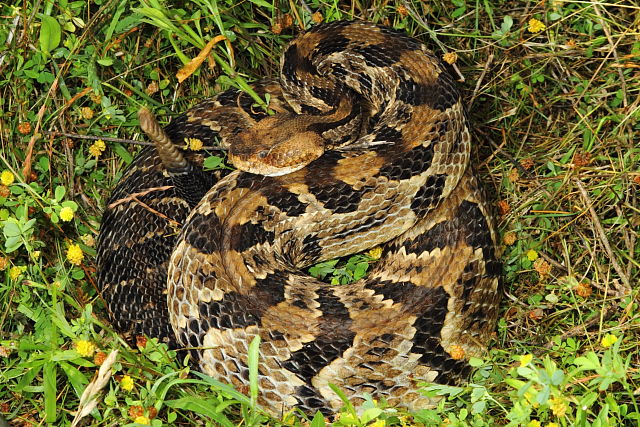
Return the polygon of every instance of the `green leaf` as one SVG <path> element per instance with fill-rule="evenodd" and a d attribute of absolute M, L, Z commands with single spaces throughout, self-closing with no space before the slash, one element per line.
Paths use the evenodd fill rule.
<path fill-rule="evenodd" d="M 543 404 L 547 403 L 550 397 L 550 387 L 546 384 L 536 395 L 536 399 L 537 403 L 542 405 Z"/>
<path fill-rule="evenodd" d="M 119 4 L 112 16 L 111 22 L 107 29 L 105 33 L 105 40 L 111 40 L 113 34 L 117 26 L 121 24 L 122 19 L 121 18 L 122 14 L 127 10 L 127 0 L 122 0 Z"/>
<path fill-rule="evenodd" d="M 62 201 L 66 193 L 66 188 L 63 186 L 57 186 L 55 189 L 54 193 L 55 199 L 58 202 Z"/>
<path fill-rule="evenodd" d="M 59 365 L 65 373 L 75 392 L 77 397 L 80 398 L 88 381 L 87 379 L 78 369 L 66 362 L 60 362 Z"/>
<path fill-rule="evenodd" d="M 467 417 L 469 413 L 467 409 L 466 408 L 462 408 L 458 413 L 459 419 L 461 420 L 465 420 Z"/>
<path fill-rule="evenodd" d="M 68 207 L 72 209 L 75 213 L 77 211 L 78 207 L 77 203 L 73 201 L 65 201 L 61 203 L 62 208 L 63 207 Z"/>
<path fill-rule="evenodd" d="M 551 383 L 556 386 L 561 385 L 564 379 L 564 372 L 560 370 L 555 370 L 551 377 Z"/>
<path fill-rule="evenodd" d="M 31 231 L 36 222 L 36 218 L 32 218 L 25 223 L 22 228 L 23 233 L 25 233 L 25 234 L 30 231 Z"/>
<path fill-rule="evenodd" d="M 44 393 L 45 419 L 46 422 L 51 423 L 55 422 L 57 415 L 56 405 L 57 389 L 56 377 L 57 375 L 57 364 L 53 362 L 46 362 L 43 371 Z"/>
<path fill-rule="evenodd" d="M 574 360 L 574 364 L 581 370 L 598 370 L 601 366 L 600 361 L 597 355 L 593 352 L 589 352 L 584 356 L 578 357 Z"/>
<path fill-rule="evenodd" d="M 126 164 L 130 164 L 133 158 L 131 154 L 128 152 L 126 148 L 119 144 L 114 144 L 113 148 L 116 154 L 123 159 L 123 160 Z"/>
<path fill-rule="evenodd" d="M 63 27 L 64 30 L 71 33 L 75 32 L 76 28 L 73 22 L 69 21 L 65 23 Z"/>
<path fill-rule="evenodd" d="M 580 401 L 578 405 L 579 407 L 590 408 L 595 401 L 596 401 L 598 397 L 598 393 L 597 393 L 593 391 L 588 391 L 582 398 Z"/>
<path fill-rule="evenodd" d="M 465 388 L 459 387 L 446 385 L 436 384 L 432 384 L 422 389 L 427 393 L 428 396 L 446 396 L 453 397 L 463 392 Z"/>
<path fill-rule="evenodd" d="M 257 6 L 265 8 L 269 10 L 273 10 L 274 9 L 274 5 L 272 3 L 262 0 L 250 0 L 250 2 L 257 5 Z"/>
<path fill-rule="evenodd" d="M 3 231 L 3 232 L 6 238 L 11 237 L 19 236 L 21 235 L 21 231 L 19 225 L 15 222 L 11 221 L 7 221 L 4 226 Z"/>
<path fill-rule="evenodd" d="M 484 365 L 484 360 L 480 358 L 475 357 L 471 357 L 468 362 L 470 366 L 475 367 L 479 367 Z"/>
<path fill-rule="evenodd" d="M 364 423 L 368 423 L 373 420 L 379 417 L 382 413 L 382 409 L 373 407 L 375 408 L 370 408 L 364 411 L 360 417 L 361 422 Z"/>
<path fill-rule="evenodd" d="M 59 23 L 54 17 L 48 16 L 42 16 L 39 41 L 41 50 L 46 54 L 47 54 L 59 46 L 61 38 L 61 28 Z"/>
<path fill-rule="evenodd" d="M 203 168 L 206 170 L 213 170 L 222 168 L 224 166 L 223 162 L 223 158 L 218 156 L 209 156 L 204 160 L 203 164 Z"/>
<path fill-rule="evenodd" d="M 13 252 L 18 249 L 22 246 L 22 240 L 20 236 L 13 236 L 15 237 L 10 237 L 5 240 L 5 250 L 8 254 L 9 253 Z"/>
<path fill-rule="evenodd" d="M 193 370 L 193 374 L 201 379 L 201 381 L 212 386 L 230 396 L 234 399 L 241 403 L 246 405 L 250 405 L 250 401 L 249 398 L 236 390 L 232 386 L 217 380 L 213 378 L 199 372 Z M 192 381 L 195 383 L 197 381 Z"/>
<path fill-rule="evenodd" d="M 200 415 L 203 415 L 209 417 L 219 425 L 230 427 L 235 427 L 235 424 L 229 421 L 226 416 L 218 412 L 217 404 L 220 403 L 213 399 L 203 399 L 196 396 L 189 396 L 178 399 L 165 401 L 165 405 L 171 408 L 192 411 Z"/>
<path fill-rule="evenodd" d="M 40 372 L 42 368 L 42 361 L 38 359 L 38 363 L 28 369 L 22 377 L 17 385 L 14 387 L 13 392 L 20 393 L 24 391 L 31 383 L 34 379 Z"/>
<path fill-rule="evenodd" d="M 250 394 L 252 405 L 252 407 L 255 407 L 257 403 L 258 391 L 258 376 L 259 354 L 260 336 L 256 335 L 252 340 L 249 346 L 248 355 L 249 378 L 250 386 Z"/>
<path fill-rule="evenodd" d="M 147 358 L 152 361 L 157 362 L 161 362 L 159 361 L 163 360 L 164 356 L 162 353 L 156 351 L 148 354 L 147 353 Z"/>
<path fill-rule="evenodd" d="M 463 15 L 466 11 L 466 7 L 460 7 L 458 8 L 457 8 L 452 12 L 451 17 L 453 19 L 457 18 Z"/>
<path fill-rule="evenodd" d="M 511 378 L 507 378 L 503 380 L 505 381 L 504 382 L 509 385 L 516 390 L 520 390 L 521 389 L 525 386 L 526 382 L 519 380 Z"/>
<path fill-rule="evenodd" d="M 310 427 L 325 427 L 326 423 L 324 417 L 320 411 L 317 411 L 314 416 L 311 422 Z"/>
<path fill-rule="evenodd" d="M 512 27 L 513 23 L 513 19 L 508 15 L 503 18 L 503 21 L 501 25 L 501 31 L 503 35 L 509 32 Z"/>
<path fill-rule="evenodd" d="M 314 277 L 322 279 L 335 270 L 335 267 L 339 260 L 335 259 L 336 260 L 332 260 L 319 263 L 316 265 L 309 268 L 309 273 Z"/>
<path fill-rule="evenodd" d="M 103 59 L 98 59 L 96 62 L 101 65 L 104 66 L 111 66 L 114 62 L 115 61 L 111 58 L 105 58 Z"/>
<path fill-rule="evenodd" d="M 346 395 L 342 390 L 332 383 L 328 383 L 329 386 L 334 393 L 337 394 L 344 404 L 344 405 L 348 412 L 341 414 L 341 421 L 343 420 L 343 416 L 345 417 L 349 414 L 357 420 L 358 419 L 356 411 L 352 404 L 349 400 Z"/>
<path fill-rule="evenodd" d="M 48 172 L 49 170 L 49 166 L 50 166 L 48 158 L 44 156 L 40 156 L 38 159 L 37 164 L 37 168 L 41 170 L 40 171 L 44 172 Z"/>
<path fill-rule="evenodd" d="M 356 266 L 354 270 L 353 277 L 356 281 L 357 280 L 365 276 L 369 266 L 369 263 L 365 262 L 361 262 L 356 265 Z"/>

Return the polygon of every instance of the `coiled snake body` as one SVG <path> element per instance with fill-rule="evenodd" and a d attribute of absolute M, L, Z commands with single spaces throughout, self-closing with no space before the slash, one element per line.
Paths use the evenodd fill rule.
<path fill-rule="evenodd" d="M 203 372 L 242 388 L 248 384 L 247 351 L 252 338 L 260 335 L 259 402 L 275 413 L 296 406 L 308 411 L 334 412 L 342 403 L 328 385 L 335 384 L 356 402 L 366 393 L 411 408 L 421 408 L 431 402 L 417 391 L 422 381 L 453 383 L 469 374 L 466 358 L 483 351 L 497 318 L 499 264 L 493 220 L 469 162 L 471 136 L 459 92 L 441 64 L 423 45 L 391 29 L 363 22 L 339 22 L 316 26 L 292 42 L 283 52 L 280 81 L 257 84 L 256 92 L 271 95 L 270 107 L 278 113 L 272 117 L 253 106 L 249 95 L 229 90 L 179 116 L 163 131 L 144 113 L 140 123 L 157 145 L 138 156 L 115 189 L 104 216 L 98 251 L 99 285 L 117 327 L 135 334 L 143 333 L 192 349 Z M 329 286 L 303 271 L 314 263 L 362 251 L 382 244 L 383 256 L 366 278 L 345 286 Z M 219 137 L 238 170 L 231 172 L 203 172 L 201 154 L 178 150 L 186 138 L 198 138 L 211 145 Z"/>

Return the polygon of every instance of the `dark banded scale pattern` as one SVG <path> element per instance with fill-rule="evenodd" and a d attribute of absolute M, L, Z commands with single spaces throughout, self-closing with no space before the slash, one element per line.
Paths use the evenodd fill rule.
<path fill-rule="evenodd" d="M 99 246 L 99 284 L 119 329 L 162 337 L 190 349 L 203 372 L 243 389 L 248 385 L 247 351 L 252 338 L 260 336 L 259 403 L 275 414 L 297 406 L 310 413 L 318 409 L 329 415 L 342 405 L 328 384 L 335 384 L 358 404 L 364 392 L 416 410 L 435 403 L 418 392 L 421 381 L 455 384 L 469 375 L 468 357 L 483 351 L 497 318 L 499 253 L 493 219 L 475 174 L 469 166 L 471 135 L 459 92 L 439 60 L 420 43 L 392 29 L 363 22 L 340 21 L 316 26 L 294 40 L 283 52 L 280 81 L 257 85 L 256 91 L 270 94 L 273 117 L 255 108 L 249 96 L 231 90 L 202 103 L 176 119 L 165 129 L 169 140 L 179 147 L 187 137 L 228 146 L 240 170 L 215 175 L 202 172 L 201 158 L 188 152 L 186 170 L 163 170 L 161 160 L 149 150 L 140 155 L 114 192 L 105 216 Z M 314 263 L 367 250 L 381 244 L 384 254 L 367 278 L 345 286 L 331 287 L 311 277 L 304 270 Z M 284 157 L 303 146 L 319 146 L 321 152 L 285 174 L 273 173 L 269 155 L 283 149 Z M 144 206 L 130 196 L 155 187 Z M 173 214 L 175 222 L 156 215 L 159 211 Z M 140 304 L 154 309 L 142 313 Z"/>

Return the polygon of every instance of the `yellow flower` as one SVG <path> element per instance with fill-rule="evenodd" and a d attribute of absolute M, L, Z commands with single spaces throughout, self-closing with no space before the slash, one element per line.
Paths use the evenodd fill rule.
<path fill-rule="evenodd" d="M 17 279 L 23 272 L 24 271 L 24 267 L 20 266 L 14 266 L 10 268 L 9 275 L 12 280 L 13 280 Z"/>
<path fill-rule="evenodd" d="M 532 361 L 533 357 L 533 355 L 531 354 L 528 354 L 520 356 L 520 366 L 523 367 L 527 366 Z"/>
<path fill-rule="evenodd" d="M 195 138 L 185 138 L 185 149 L 189 149 L 193 151 L 196 151 L 201 150 L 204 144 L 203 144 L 202 140 Z"/>
<path fill-rule="evenodd" d="M 558 424 L 554 422 L 551 422 L 547 424 L 546 427 L 559 427 L 559 425 Z"/>
<path fill-rule="evenodd" d="M 89 107 L 85 107 L 81 108 L 81 114 L 84 119 L 88 119 L 88 120 L 93 118 L 94 114 L 93 110 Z"/>
<path fill-rule="evenodd" d="M 373 248 L 366 253 L 369 257 L 375 260 L 379 259 L 381 257 L 382 253 L 382 248 L 379 246 Z"/>
<path fill-rule="evenodd" d="M 535 261 L 538 257 L 538 253 L 534 250 L 529 250 L 526 255 L 529 261 Z"/>
<path fill-rule="evenodd" d="M 541 427 L 541 425 L 540 421 L 536 420 L 532 420 L 525 426 L 530 427 Z"/>
<path fill-rule="evenodd" d="M 546 29 L 546 25 L 537 19 L 533 18 L 529 20 L 528 24 L 528 28 L 529 32 L 533 33 L 537 33 L 542 31 Z"/>
<path fill-rule="evenodd" d="M 503 243 L 508 246 L 510 246 L 514 244 L 516 240 L 516 233 L 512 231 L 510 231 L 505 234 L 503 238 Z"/>
<path fill-rule="evenodd" d="M 89 147 L 89 152 L 92 156 L 97 157 L 98 157 L 105 151 L 106 147 L 106 146 L 103 140 L 99 139 L 93 144 Z"/>
<path fill-rule="evenodd" d="M 460 346 L 455 344 L 450 347 L 448 352 L 453 360 L 462 360 L 465 356 L 465 349 Z"/>
<path fill-rule="evenodd" d="M 76 244 L 72 244 L 68 248 L 66 256 L 69 261 L 70 262 L 75 265 L 80 265 L 84 257 L 84 255 L 82 249 Z"/>
<path fill-rule="evenodd" d="M 568 406 L 566 402 L 563 398 L 559 397 L 555 397 L 549 400 L 549 405 L 553 414 L 559 418 L 563 417 L 566 413 Z"/>
<path fill-rule="evenodd" d="M 454 52 L 448 52 L 443 55 L 443 60 L 449 64 L 451 65 L 455 63 L 456 62 L 458 57 L 456 53 Z"/>
<path fill-rule="evenodd" d="M 74 214 L 73 209 L 67 206 L 66 206 L 61 209 L 61 210 L 59 215 L 62 220 L 66 222 L 68 222 L 72 220 L 74 216 Z"/>
<path fill-rule="evenodd" d="M 120 383 L 122 389 L 126 391 L 130 391 L 133 389 L 134 383 L 132 379 L 129 375 L 124 375 L 121 380 Z"/>
<path fill-rule="evenodd" d="M 150 423 L 150 419 L 144 416 L 139 416 L 135 418 L 134 423 L 146 425 L 149 425 Z"/>
<path fill-rule="evenodd" d="M 92 356 L 96 349 L 95 345 L 91 342 L 86 340 L 78 340 L 76 343 L 76 349 L 79 354 L 84 357 L 88 357 Z"/>
<path fill-rule="evenodd" d="M 378 419 L 371 424 L 369 424 L 369 426 L 374 427 L 384 427 L 386 426 L 386 422 L 384 420 Z"/>
<path fill-rule="evenodd" d="M 3 185 L 8 186 L 12 184 L 15 180 L 15 176 L 12 172 L 8 170 L 4 170 L 0 175 L 0 181 Z"/>
<path fill-rule="evenodd" d="M 134 419 L 134 423 L 139 424 L 145 425 L 149 425 L 150 423 L 150 419 L 144 416 L 139 416 Z"/>
<path fill-rule="evenodd" d="M 618 337 L 612 334 L 608 334 L 604 336 L 601 341 L 601 345 L 604 347 L 609 347 L 615 343 L 618 339 Z"/>

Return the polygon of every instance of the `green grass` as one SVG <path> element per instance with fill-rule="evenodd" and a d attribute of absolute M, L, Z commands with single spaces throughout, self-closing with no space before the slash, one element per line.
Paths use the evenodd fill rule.
<path fill-rule="evenodd" d="M 0 179 L 1 272 L 0 295 L 0 415 L 16 425 L 70 425 L 77 411 L 86 415 L 79 425 L 131 425 L 141 415 L 154 425 L 301 425 L 301 417 L 292 415 L 284 420 L 269 419 L 255 407 L 256 386 L 242 392 L 188 370 L 178 355 L 151 340 L 131 349 L 106 323 L 104 305 L 95 289 L 95 240 L 106 199 L 137 147 L 106 138 L 141 139 L 135 112 L 145 104 L 165 120 L 226 87 L 246 88 L 253 79 L 276 75 L 278 53 L 296 31 L 286 25 L 290 17 L 296 30 L 312 23 L 312 12 L 326 20 L 360 17 L 398 27 L 426 42 L 436 53 L 455 52 L 463 88 L 477 137 L 478 152 L 475 159 L 500 210 L 500 230 L 505 239 L 502 313 L 489 352 L 471 363 L 476 367 L 471 384 L 461 387 L 428 386 L 427 392 L 445 396 L 438 407 L 411 414 L 369 400 L 357 411 L 347 401 L 337 425 L 638 425 L 640 418 L 637 396 L 640 386 L 639 311 L 638 305 L 640 197 L 640 8 L 634 1 L 589 2 L 453 1 L 309 1 L 290 10 L 287 2 L 249 1 L 134 2 L 106 0 L 92 2 L 46 1 L 0 3 Z M 209 58 L 180 85 L 175 73 L 214 37 L 222 33 L 230 41 L 216 44 Z M 341 266 L 323 265 L 316 272 L 338 283 L 360 274 L 369 260 L 360 257 Z M 89 152 L 95 141 L 64 136 L 60 133 L 104 137 L 107 149 L 97 158 Z M 80 399 L 98 371 L 98 362 L 113 350 L 120 351 L 111 365 Z M 547 26 L 535 34 L 528 30 L 533 17 Z M 322 426 L 326 421 L 318 414 L 309 425 Z M 69 247 L 76 251 L 75 265 L 68 258 Z"/>

